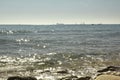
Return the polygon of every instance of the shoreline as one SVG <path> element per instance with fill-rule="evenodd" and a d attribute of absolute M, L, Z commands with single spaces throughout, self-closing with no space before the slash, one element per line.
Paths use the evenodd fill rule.
<path fill-rule="evenodd" d="M 72 78 L 76 76 L 77 76 L 77 79 L 83 77 L 89 76 L 90 77 L 95 78 L 98 73 L 97 71 L 106 68 L 106 67 L 111 65 L 116 66 L 119 66 L 120 61 L 114 60 L 111 62 L 105 61 L 89 55 L 80 57 L 77 55 L 78 58 L 73 57 L 73 55 L 69 56 L 64 54 L 55 54 L 49 53 L 51 54 L 43 55 L 39 55 L 41 56 L 35 55 L 31 55 L 31 57 L 15 57 L 1 56 L 0 59 L 1 60 L 0 65 L 1 70 L 0 71 L 1 80 L 5 80 L 9 77 L 14 76 L 32 76 L 38 79 L 39 80 L 57 80 L 61 79 L 66 80 L 62 78 Z M 114 62 L 114 65 L 113 64 Z"/>
<path fill-rule="evenodd" d="M 74 74 L 73 76 L 73 74 L 69 74 L 69 72 L 66 68 L 66 70 L 64 69 L 60 69 L 60 68 L 56 70 L 54 68 L 53 72 L 51 68 L 51 71 L 50 69 L 42 70 L 44 71 L 40 70 L 36 71 L 37 74 L 40 74 L 38 75 L 33 75 L 33 72 L 32 75 L 24 75 L 25 76 L 21 75 L 16 75 L 18 74 L 14 75 L 9 75 L 5 78 L 0 78 L 2 80 L 16 80 L 16 79 L 20 80 L 18 79 L 23 80 L 120 80 L 120 66 L 116 67 L 117 66 L 109 66 L 105 68 L 101 68 L 103 69 L 97 71 L 96 73 L 91 76 L 82 76 Z M 26 73 L 28 74 L 28 72 Z"/>

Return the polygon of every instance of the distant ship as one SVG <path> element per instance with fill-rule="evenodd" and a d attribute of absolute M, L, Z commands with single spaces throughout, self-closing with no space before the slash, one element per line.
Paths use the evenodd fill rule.
<path fill-rule="evenodd" d="M 60 23 L 56 23 L 56 25 L 64 25 L 66 24 Z"/>
<path fill-rule="evenodd" d="M 97 25 L 103 25 L 101 23 L 99 24 L 91 24 L 92 26 Z"/>

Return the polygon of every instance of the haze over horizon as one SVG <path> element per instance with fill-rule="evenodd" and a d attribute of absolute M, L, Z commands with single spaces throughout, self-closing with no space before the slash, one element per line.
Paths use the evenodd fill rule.
<path fill-rule="evenodd" d="M 0 0 L 0 24 L 54 24 L 58 23 L 71 24 L 80 24 L 84 23 L 89 24 L 100 24 L 98 23 L 107 24 L 120 24 L 120 0 Z"/>

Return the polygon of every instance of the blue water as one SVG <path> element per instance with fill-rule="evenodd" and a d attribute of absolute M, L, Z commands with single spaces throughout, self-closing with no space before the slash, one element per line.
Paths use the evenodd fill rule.
<path fill-rule="evenodd" d="M 21 55 L 38 54 L 57 53 L 66 53 L 83 54 L 93 54 L 112 53 L 119 53 L 120 51 L 120 25 L 0 25 L 0 55 Z"/>

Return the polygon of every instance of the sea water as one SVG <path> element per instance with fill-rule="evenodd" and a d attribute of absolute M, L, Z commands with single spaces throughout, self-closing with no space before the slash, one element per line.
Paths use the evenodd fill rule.
<path fill-rule="evenodd" d="M 55 53 L 63 53 L 86 54 L 93 54 L 91 53 L 98 54 L 94 52 L 104 52 L 108 53 L 115 52 L 115 53 L 120 51 L 120 25 L 0 25 L 0 55 L 23 55 L 34 54 L 38 54 Z"/>
<path fill-rule="evenodd" d="M 111 24 L 100 24 L 98 25 L 0 25 L 0 60 L 1 58 L 0 65 L 2 67 L 12 65 L 12 66 L 16 65 L 20 67 L 21 66 L 27 65 L 29 66 L 36 67 L 36 69 L 38 69 L 50 67 L 58 67 L 83 69 L 84 74 L 89 74 L 89 73 L 91 69 L 88 68 L 92 68 L 101 67 L 108 65 L 120 65 L 119 63 L 120 53 L 120 25 Z M 89 72 L 85 72 L 84 72 L 85 71 L 87 71 Z"/>

